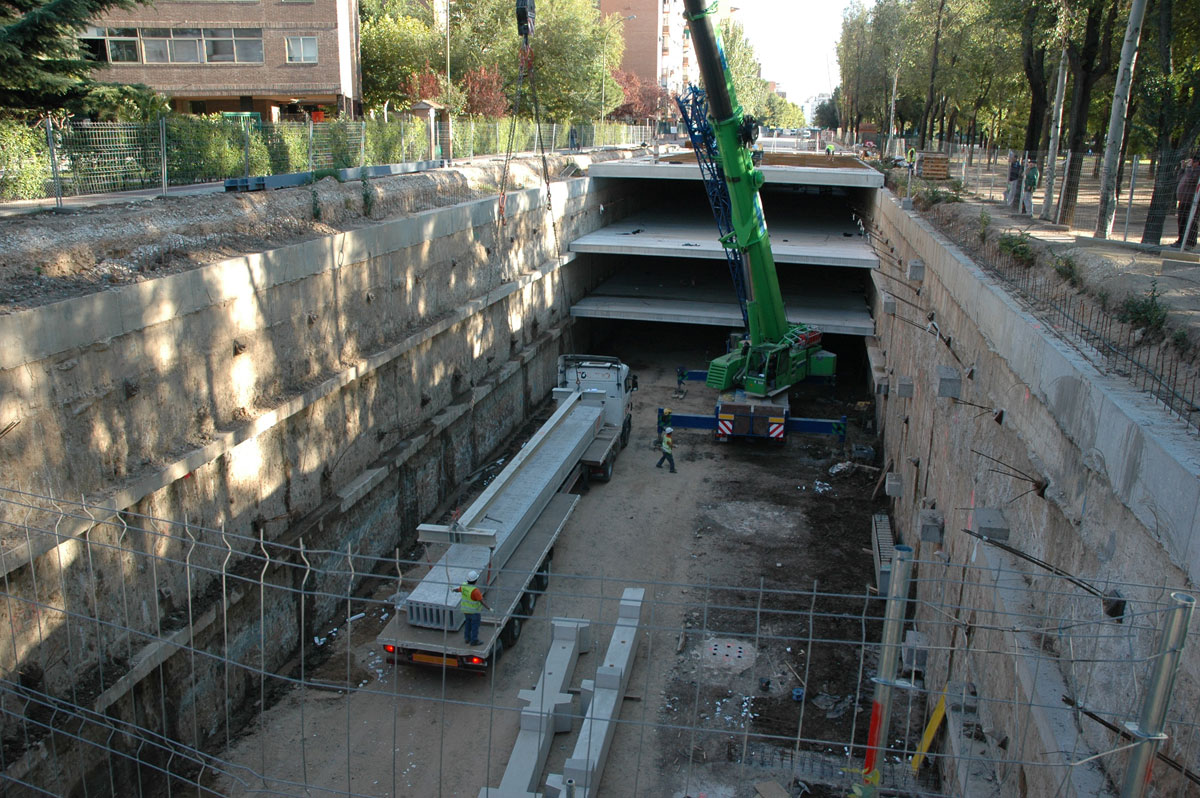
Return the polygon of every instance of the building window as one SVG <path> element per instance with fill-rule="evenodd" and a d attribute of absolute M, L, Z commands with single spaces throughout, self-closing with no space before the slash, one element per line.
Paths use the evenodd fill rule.
<path fill-rule="evenodd" d="M 317 63 L 317 38 L 313 36 L 288 36 L 286 40 L 287 63 Z"/>
<path fill-rule="evenodd" d="M 93 60 L 114 63 L 144 63 L 151 64 L 184 63 L 263 63 L 262 28 L 193 29 L 189 28 L 104 28 L 88 27 L 80 38 L 81 45 Z"/>

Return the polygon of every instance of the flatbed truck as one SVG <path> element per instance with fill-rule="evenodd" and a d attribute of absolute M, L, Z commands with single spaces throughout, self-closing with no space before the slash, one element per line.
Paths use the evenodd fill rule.
<path fill-rule="evenodd" d="M 412 590 L 376 639 L 387 659 L 399 663 L 486 672 L 520 636 L 523 625 L 549 581 L 554 546 L 580 499 L 568 490 L 581 479 L 610 480 L 615 459 L 631 435 L 632 395 L 638 384 L 627 366 L 612 356 L 561 355 L 553 395 L 558 405 L 555 411 L 473 503 L 449 525 L 422 524 L 418 528 L 420 541 L 450 543 L 445 553 Z M 484 610 L 477 645 L 466 645 L 461 630 L 463 620 L 457 591 L 472 569 L 480 574 L 479 585 L 491 610 Z"/>

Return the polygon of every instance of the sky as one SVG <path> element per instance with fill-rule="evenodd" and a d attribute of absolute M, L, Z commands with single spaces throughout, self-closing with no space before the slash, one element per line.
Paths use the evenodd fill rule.
<path fill-rule="evenodd" d="M 829 93 L 838 80 L 835 45 L 840 33 L 843 10 L 850 0 L 720 0 L 721 4 L 736 10 L 732 16 L 741 22 L 762 66 L 762 76 L 766 81 L 775 80 L 791 101 L 799 104 L 819 93 Z"/>

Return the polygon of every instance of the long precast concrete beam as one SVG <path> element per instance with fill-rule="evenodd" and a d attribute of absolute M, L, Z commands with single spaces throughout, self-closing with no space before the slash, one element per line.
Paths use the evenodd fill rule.
<path fill-rule="evenodd" d="M 597 671 L 595 681 L 584 681 L 581 700 L 586 701 L 585 715 L 572 756 L 566 760 L 562 774 L 552 774 L 547 777 L 545 795 L 549 798 L 558 798 L 568 784 L 574 784 L 574 798 L 587 798 L 598 789 L 621 709 L 637 649 L 638 633 L 645 590 L 641 588 L 626 588 L 622 594 L 618 616 L 604 661 Z"/>
<path fill-rule="evenodd" d="M 591 631 L 589 621 L 556 617 L 552 623 L 552 640 L 539 681 L 533 690 L 520 690 L 517 697 L 527 705 L 521 711 L 519 732 L 499 787 L 486 786 L 480 789 L 478 798 L 537 798 L 536 786 L 555 734 L 570 730 L 573 718 L 571 693 L 566 692 L 579 655 L 591 650 Z"/>

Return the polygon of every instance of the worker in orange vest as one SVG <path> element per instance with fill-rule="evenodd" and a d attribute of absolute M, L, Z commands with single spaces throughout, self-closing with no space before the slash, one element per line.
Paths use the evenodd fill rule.
<path fill-rule="evenodd" d="M 493 610 L 484 600 L 482 592 L 476 585 L 480 575 L 477 571 L 471 570 L 467 575 L 467 581 L 452 591 L 461 593 L 460 608 L 464 618 L 464 638 L 467 645 L 480 645 L 478 637 L 481 620 L 481 607 L 486 608 L 489 612 Z"/>

